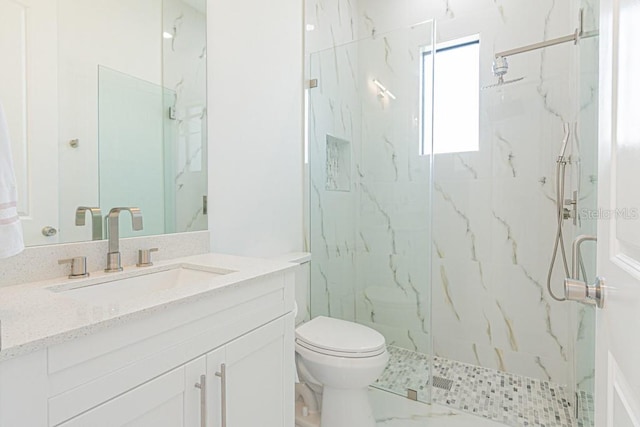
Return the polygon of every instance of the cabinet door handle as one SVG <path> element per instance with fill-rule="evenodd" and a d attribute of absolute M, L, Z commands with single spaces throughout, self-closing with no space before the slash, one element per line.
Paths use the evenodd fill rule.
<path fill-rule="evenodd" d="M 200 389 L 200 415 L 201 427 L 207 427 L 207 395 L 206 397 L 207 392 L 206 385 L 206 375 L 200 375 L 200 383 L 195 383 L 196 388 Z"/>
<path fill-rule="evenodd" d="M 220 377 L 221 381 L 221 427 L 227 427 L 227 415 L 226 413 L 227 409 L 226 400 L 226 364 L 222 363 L 221 366 L 220 371 L 215 373 L 216 376 Z"/>

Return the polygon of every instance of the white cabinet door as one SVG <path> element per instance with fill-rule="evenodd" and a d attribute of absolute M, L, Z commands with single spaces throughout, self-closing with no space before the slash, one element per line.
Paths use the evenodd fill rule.
<path fill-rule="evenodd" d="M 179 427 L 202 427 L 201 421 L 200 398 L 201 389 L 195 386 L 200 381 L 200 377 L 205 371 L 205 356 L 173 370 L 91 410 L 72 419 L 60 425 L 62 427 Z"/>
<path fill-rule="evenodd" d="M 247 334 L 231 342 L 224 347 L 207 355 L 207 377 L 213 380 L 212 417 L 211 427 L 246 427 L 250 426 L 271 427 L 289 427 L 293 425 L 293 350 L 292 346 L 293 340 L 286 331 L 292 329 L 293 321 L 292 315 L 287 315 Z M 226 426 L 221 420 L 226 416 Z M 287 329 L 288 322 L 292 326 Z"/>
<path fill-rule="evenodd" d="M 601 5 L 599 180 L 599 212 L 613 214 L 598 223 L 598 274 L 606 278 L 604 308 L 597 311 L 596 354 L 596 427 L 640 427 L 640 341 L 637 336 L 640 328 L 640 227 L 638 212 L 640 200 L 640 187 L 638 183 L 640 176 L 640 123 L 638 119 L 640 110 L 640 57 L 637 52 L 640 41 L 640 0 L 604 0 Z"/>

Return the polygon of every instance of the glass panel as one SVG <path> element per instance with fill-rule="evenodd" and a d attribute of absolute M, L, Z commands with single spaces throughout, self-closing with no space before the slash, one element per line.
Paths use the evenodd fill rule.
<path fill-rule="evenodd" d="M 450 400 L 455 408 L 477 412 L 479 407 L 498 412 L 501 421 L 514 420 L 528 408 L 535 407 L 569 423 L 575 411 L 572 392 L 575 382 L 572 375 L 576 350 L 574 346 L 579 327 L 572 329 L 572 322 L 577 319 L 576 304 L 556 301 L 547 290 L 548 276 L 554 295 L 563 296 L 563 280 L 567 276 L 559 247 L 553 271 L 548 273 L 558 226 L 557 201 L 570 213 L 572 206 L 564 202 L 577 190 L 581 201 L 595 192 L 595 186 L 584 176 L 586 168 L 595 170 L 595 132 L 592 128 L 598 119 L 585 115 L 584 109 L 590 83 L 584 82 L 582 105 L 578 96 L 578 51 L 573 42 L 509 57 L 509 71 L 501 77 L 491 73 L 495 52 L 494 36 L 486 30 L 481 36 L 479 62 L 483 85 L 480 89 L 479 150 L 454 153 L 437 149 L 443 137 L 434 129 L 433 201 L 432 206 L 433 267 L 432 272 L 434 375 L 445 372 L 460 384 L 457 401 L 434 387 L 433 402 L 446 404 Z M 569 219 L 562 221 L 565 252 L 570 265 L 571 241 L 583 231 Z M 562 152 L 565 123 L 572 130 L 566 150 Z M 438 94 L 438 75 L 440 56 L 436 54 L 434 93 Z M 511 391 L 496 393 L 488 384 L 500 384 Z M 566 167 L 566 179 L 557 178 L 564 162 Z M 487 397 L 479 402 L 468 397 L 472 393 Z M 501 40 L 506 46 L 519 47 L 516 41 Z M 459 127 L 476 124 L 460 119 Z M 588 141 L 582 136 L 588 131 L 594 140 Z M 557 191 L 559 182 L 564 190 L 564 197 Z M 436 113 L 433 126 L 439 126 Z M 503 397 L 510 402 L 501 404 Z"/>
<path fill-rule="evenodd" d="M 579 43 L 579 98 L 581 107 L 579 115 L 579 145 L 578 210 L 580 217 L 577 234 L 597 235 L 597 225 L 597 185 L 598 151 L 597 145 L 598 129 L 598 97 L 599 37 L 595 36 L 599 26 L 599 0 L 582 0 L 585 37 Z M 573 304 L 573 316 L 572 329 L 575 337 L 574 352 L 574 374 L 577 416 L 579 424 L 586 427 L 594 425 L 595 335 L 595 307 L 578 304 Z M 596 243 L 588 241 L 582 245 L 582 258 L 587 282 L 593 283 L 596 275 Z"/>
<path fill-rule="evenodd" d="M 423 53 L 432 49 L 433 25 L 429 22 L 315 53 L 310 56 L 310 77 L 318 79 L 318 87 L 309 91 L 310 244 L 313 255 L 311 270 L 311 316 L 324 315 L 357 322 L 378 330 L 385 336 L 391 356 L 390 364 L 375 386 L 406 396 L 414 394 L 419 401 L 430 401 L 429 358 L 431 354 L 429 269 L 431 256 L 429 211 L 430 207 L 431 157 L 420 155 L 422 134 L 432 123 L 422 123 L 422 85 L 431 85 L 430 81 L 424 80 L 423 67 L 432 67 L 431 63 L 423 64 Z"/>
<path fill-rule="evenodd" d="M 154 35 L 162 40 L 162 86 L 99 65 L 99 101 L 100 205 L 109 208 L 116 206 L 139 206 L 144 217 L 144 231 L 132 233 L 130 222 L 121 221 L 121 237 L 201 230 L 208 228 L 204 197 L 207 193 L 206 94 L 206 6 L 204 1 L 162 0 L 162 32 Z"/>
<path fill-rule="evenodd" d="M 189 1 L 177 0 L 163 0 L 163 53 L 162 81 L 165 88 L 165 112 L 168 112 L 169 120 L 164 119 L 166 152 L 169 159 L 166 164 L 166 222 L 167 232 L 175 231 L 179 232 L 201 230 L 207 229 L 207 218 L 204 208 L 203 196 L 207 194 L 206 89 L 206 2 L 202 0 Z"/>
<path fill-rule="evenodd" d="M 104 67 L 99 67 L 99 110 L 100 206 L 110 207 L 133 206 L 141 208 L 144 219 L 144 230 L 135 232 L 131 231 L 131 221 L 125 219 L 120 221 L 120 237 L 124 237 L 161 234 L 165 233 L 164 158 L 164 149 L 163 138 L 164 120 L 169 120 L 163 106 L 163 88 L 159 86 Z"/>

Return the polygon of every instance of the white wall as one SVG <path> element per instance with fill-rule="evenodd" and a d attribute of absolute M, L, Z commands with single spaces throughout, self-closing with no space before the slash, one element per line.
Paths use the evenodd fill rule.
<path fill-rule="evenodd" d="M 255 0 L 208 0 L 208 12 L 209 200 L 209 224 L 212 251 L 254 256 L 270 256 L 302 249 L 302 185 L 303 56 L 303 2 L 299 0 L 286 0 L 275 3 Z"/>

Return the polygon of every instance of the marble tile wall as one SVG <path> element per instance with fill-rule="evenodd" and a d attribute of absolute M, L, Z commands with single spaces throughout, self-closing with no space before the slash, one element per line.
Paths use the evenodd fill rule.
<path fill-rule="evenodd" d="M 173 157 L 172 165 L 167 165 L 172 171 L 172 176 L 167 178 L 168 196 L 172 198 L 167 205 L 167 230 L 181 232 L 207 229 L 207 217 L 203 210 L 203 196 L 207 194 L 206 83 L 206 6 L 204 1 L 196 0 L 163 0 L 163 31 L 171 35 L 171 38 L 165 38 L 163 45 L 163 86 L 168 89 L 165 98 L 166 107 L 173 110 L 176 119 L 165 121 L 165 138 Z"/>
<path fill-rule="evenodd" d="M 335 316 L 368 324 L 382 331 L 390 342 L 427 352 L 428 343 L 426 322 L 428 255 L 430 249 L 426 216 L 428 209 L 428 158 L 418 156 L 418 124 L 412 120 L 397 120 L 407 115 L 416 118 L 419 113 L 418 93 L 410 89 L 419 85 L 418 61 L 419 47 L 431 38 L 430 25 L 421 25 L 409 30 L 401 31 L 359 44 L 351 44 L 313 54 L 310 58 L 311 74 L 319 76 L 319 87 L 312 92 L 310 107 L 311 235 L 311 249 L 313 253 L 311 298 L 316 313 Z M 334 165 L 346 159 L 334 159 L 336 155 L 350 158 L 351 182 L 347 190 L 337 191 L 333 177 Z M 326 144 L 337 139 L 348 142 L 351 152 L 328 150 Z M 374 79 L 384 82 L 397 98 L 381 97 Z M 413 73 L 394 73 L 393 66 L 417 70 Z M 415 147 L 410 147 L 404 142 L 408 139 L 415 140 Z"/>
<path fill-rule="evenodd" d="M 343 49 L 322 51 L 312 56 L 309 61 L 310 73 L 318 77 L 321 85 L 313 91 L 309 108 L 309 166 L 310 180 L 309 193 L 311 225 L 310 232 L 310 245 L 313 256 L 311 267 L 312 286 L 310 292 L 314 315 L 322 314 L 349 320 L 355 319 L 355 304 L 356 237 L 358 172 L 356 156 L 359 152 L 361 127 L 358 86 L 352 65 L 357 59 L 356 46 L 348 46 Z M 350 149 L 352 178 L 344 191 L 337 191 L 329 184 L 332 161 L 331 156 L 327 157 L 327 139 L 338 138 Z M 335 158 L 336 163 L 344 162 Z"/>
<path fill-rule="evenodd" d="M 546 291 L 546 275 L 555 233 L 554 201 L 555 163 L 561 144 L 563 122 L 576 122 L 596 104 L 585 78 L 577 79 L 580 50 L 569 44 L 510 58 L 510 69 L 506 79 L 524 77 L 519 83 L 481 90 L 480 151 L 435 156 L 433 171 L 433 195 L 429 194 L 430 158 L 418 156 L 419 79 L 417 62 L 418 42 L 429 43 L 427 25 L 409 27 L 436 18 L 438 42 L 481 34 L 480 78 L 482 87 L 496 83 L 490 68 L 494 52 L 569 34 L 577 27 L 577 3 L 548 0 L 537 2 L 489 0 L 397 1 L 392 4 L 379 0 L 307 0 L 307 31 L 308 76 L 319 79 L 320 86 L 310 92 L 310 189 L 312 272 L 312 315 L 326 314 L 366 323 L 382 331 L 390 344 L 428 353 L 431 339 L 437 356 L 563 384 L 572 382 L 574 336 L 570 306 L 553 301 Z M 352 142 L 353 176 L 349 193 L 326 190 L 326 134 Z M 595 194 L 594 180 L 584 179 L 586 169 L 594 170 L 595 158 L 584 162 L 580 189 L 586 196 Z M 397 97 L 380 97 L 371 82 L 376 77 Z M 589 127 L 580 127 L 580 133 L 572 140 L 571 153 L 577 159 L 581 134 L 591 134 Z M 564 274 L 557 267 L 552 279 L 558 293 Z M 569 168 L 570 182 L 578 182 L 577 168 Z M 570 241 L 575 230 L 568 226 L 564 240 Z M 574 101 L 583 93 L 582 106 Z M 429 219 L 434 227 L 429 235 Z"/>

